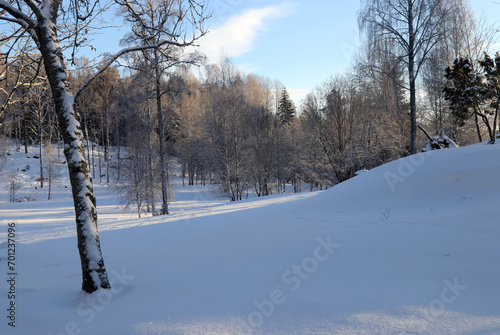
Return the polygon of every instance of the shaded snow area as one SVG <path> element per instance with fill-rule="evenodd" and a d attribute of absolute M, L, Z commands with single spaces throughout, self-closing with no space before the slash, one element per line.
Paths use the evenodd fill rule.
<path fill-rule="evenodd" d="M 174 334 L 490 334 L 500 334 L 500 149 L 500 145 L 479 144 L 468 147 L 427 152 L 393 162 L 364 173 L 327 191 L 275 196 L 232 203 L 214 196 L 210 188 L 198 186 L 182 187 L 180 180 L 173 180 L 177 200 L 170 205 L 172 215 L 136 219 L 132 211 L 123 211 L 113 192 L 105 186 L 96 185 L 101 246 L 113 289 L 98 291 L 90 295 L 80 293 L 81 277 L 70 189 L 67 177 L 62 177 L 54 192 L 54 200 L 46 201 L 46 190 L 36 189 L 36 162 L 17 152 L 9 156 L 0 176 L 0 288 L 0 334 L 80 334 L 103 335 Z M 8 327 L 7 239 L 8 222 L 16 224 L 16 328 Z M 19 196 L 35 200 L 9 204 L 7 174 L 31 162 L 32 167 L 23 177 Z"/>

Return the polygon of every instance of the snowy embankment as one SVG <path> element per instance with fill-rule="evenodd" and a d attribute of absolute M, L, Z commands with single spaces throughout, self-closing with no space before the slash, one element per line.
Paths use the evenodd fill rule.
<path fill-rule="evenodd" d="M 500 334 L 500 223 L 498 209 L 500 198 L 500 145 L 478 145 L 421 154 L 381 166 L 324 192 L 287 195 L 232 204 L 214 197 L 202 187 L 177 187 L 177 202 L 171 204 L 172 216 L 136 219 L 120 210 L 113 195 L 100 186 L 96 186 L 102 249 L 113 287 L 111 291 L 99 291 L 90 296 L 79 294 L 81 279 L 69 190 L 59 187 L 55 199 L 9 204 L 4 180 L 0 180 L 0 242 L 6 239 L 8 223 L 15 222 L 17 229 L 17 261 L 16 329 L 9 327 L 5 316 L 0 324 L 2 334 L 276 334 Z M 6 315 L 8 290 L 6 279 L 0 287 L 0 306 Z M 0 269 L 6 278 L 5 248 L 0 244 Z"/>

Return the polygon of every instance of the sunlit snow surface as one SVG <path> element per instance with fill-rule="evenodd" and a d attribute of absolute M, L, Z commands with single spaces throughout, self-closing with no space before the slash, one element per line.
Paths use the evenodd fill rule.
<path fill-rule="evenodd" d="M 214 195 L 211 188 L 199 186 L 183 187 L 178 179 L 174 181 L 177 200 L 170 205 L 171 215 L 138 219 L 133 210 L 123 211 L 112 189 L 96 182 L 101 247 L 114 290 L 97 292 L 89 296 L 80 293 L 81 273 L 76 243 L 74 215 L 68 181 L 65 176 L 54 190 L 53 200 L 46 201 L 46 189 L 37 189 L 38 160 L 13 151 L 0 175 L 0 309 L 6 311 L 8 302 L 6 247 L 7 223 L 15 222 L 17 231 L 17 317 L 15 329 L 8 327 L 5 315 L 0 320 L 0 334 L 377 334 L 500 334 L 500 146 L 479 145 L 422 154 L 393 162 L 358 176 L 325 192 L 289 194 L 233 203 Z M 38 200 L 9 204 L 6 187 L 9 172 L 23 169 L 28 163 L 31 169 L 25 174 L 19 196 Z M 32 157 L 38 148 L 29 148 Z"/>

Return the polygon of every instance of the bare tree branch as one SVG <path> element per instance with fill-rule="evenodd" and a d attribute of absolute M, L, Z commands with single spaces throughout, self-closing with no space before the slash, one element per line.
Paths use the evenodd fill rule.
<path fill-rule="evenodd" d="M 3 0 L 0 0 L 0 8 L 5 10 L 8 13 L 14 18 L 18 21 L 13 21 L 4 15 L 0 15 L 0 20 L 4 20 L 14 22 L 19 24 L 25 27 L 26 28 L 30 27 L 28 28 L 34 29 L 37 25 L 36 21 L 24 13 L 20 10 L 14 7 L 9 3 Z"/>
<path fill-rule="evenodd" d="M 109 58 L 101 68 L 97 72 L 87 79 L 83 85 L 79 88 L 75 95 L 75 100 L 79 97 L 81 93 L 91 82 L 108 68 L 119 58 L 126 54 L 134 52 L 147 50 L 154 49 L 158 49 L 165 45 L 172 45 L 182 47 L 192 46 L 195 42 L 186 42 L 186 43 L 169 40 L 165 40 L 157 44 L 145 45 L 136 46 L 123 49 Z"/>

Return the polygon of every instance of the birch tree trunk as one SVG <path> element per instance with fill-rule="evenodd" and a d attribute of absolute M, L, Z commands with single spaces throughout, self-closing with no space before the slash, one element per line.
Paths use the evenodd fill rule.
<path fill-rule="evenodd" d="M 96 203 L 90 171 L 84 155 L 83 135 L 74 106 L 74 98 L 70 93 L 67 81 L 65 66 L 62 51 L 59 45 L 56 25 L 57 3 L 52 3 L 50 18 L 38 15 L 38 23 L 35 30 L 49 83 L 52 91 L 56 113 L 59 121 L 60 131 L 64 140 L 64 153 L 67 161 L 72 189 L 76 218 L 76 224 L 78 243 L 82 272 L 82 290 L 88 293 L 95 291 L 99 288 L 111 288 L 102 256 L 97 228 L 97 216 Z"/>

